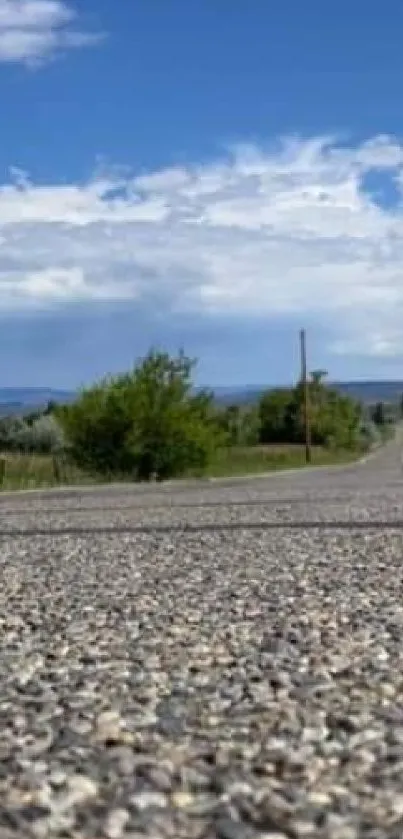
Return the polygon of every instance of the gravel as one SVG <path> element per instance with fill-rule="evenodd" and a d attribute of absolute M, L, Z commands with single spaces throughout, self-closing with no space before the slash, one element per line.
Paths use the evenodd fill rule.
<path fill-rule="evenodd" d="M 264 479 L 145 488 L 130 487 L 0 496 L 0 839 L 141 839 L 311 839 L 402 839 L 403 827 L 403 478 L 395 442 L 365 464 L 344 469 L 309 471 Z"/>

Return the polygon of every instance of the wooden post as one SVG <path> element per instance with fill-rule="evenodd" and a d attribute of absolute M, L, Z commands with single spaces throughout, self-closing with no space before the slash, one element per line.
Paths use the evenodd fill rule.
<path fill-rule="evenodd" d="M 6 473 L 6 457 L 2 455 L 0 455 L 0 488 L 4 485 Z"/>
<path fill-rule="evenodd" d="M 52 458 L 53 474 L 54 479 L 56 483 L 57 484 L 61 483 L 62 476 L 61 471 L 61 465 L 59 457 L 57 454 L 54 454 Z"/>
<path fill-rule="evenodd" d="M 311 444 L 310 410 L 309 397 L 309 384 L 307 376 L 306 345 L 306 336 L 305 329 L 300 330 L 301 373 L 301 380 L 303 388 L 304 421 L 305 443 L 305 453 L 306 463 L 310 463 L 312 459 Z"/>

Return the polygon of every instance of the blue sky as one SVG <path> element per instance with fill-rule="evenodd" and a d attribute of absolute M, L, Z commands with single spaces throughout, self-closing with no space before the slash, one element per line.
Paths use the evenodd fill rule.
<path fill-rule="evenodd" d="M 109 372 L 126 368 L 152 344 L 174 350 L 181 346 L 199 358 L 198 381 L 214 385 L 289 381 L 297 374 L 299 326 L 308 328 L 310 367 L 327 368 L 332 378 L 403 378 L 403 115 L 401 94 L 403 5 L 395 0 L 386 5 L 341 1 L 326 8 L 318 0 L 244 3 L 225 0 L 0 0 L 0 100 L 2 104 L 0 159 L 0 386 L 41 385 L 73 387 Z"/>

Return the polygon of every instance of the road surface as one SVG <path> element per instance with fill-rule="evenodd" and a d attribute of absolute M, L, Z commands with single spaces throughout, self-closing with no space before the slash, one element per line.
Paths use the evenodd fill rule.
<path fill-rule="evenodd" d="M 403 478 L 399 441 L 394 441 L 364 464 L 255 479 L 141 488 L 125 487 L 0 495 L 0 838 L 152 839 L 310 839 L 402 838 L 403 834 Z"/>

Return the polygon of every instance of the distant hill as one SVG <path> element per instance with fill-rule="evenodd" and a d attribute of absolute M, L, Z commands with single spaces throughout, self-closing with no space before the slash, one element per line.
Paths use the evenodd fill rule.
<path fill-rule="evenodd" d="M 9 388 L 0 388 L 0 415 L 23 414 L 46 406 L 50 400 L 60 404 L 71 402 L 75 397 L 75 391 L 47 388 Z M 403 392 L 403 381 L 384 381 L 369 380 L 363 381 L 329 382 L 340 391 L 365 404 L 372 404 L 378 401 L 389 402 L 396 402 L 401 399 Z M 237 387 L 215 387 L 214 392 L 217 403 L 222 405 L 239 404 L 255 404 L 263 392 L 272 386 L 252 386 L 246 385 Z"/>
<path fill-rule="evenodd" d="M 10 388 L 0 388 L 0 415 L 21 414 L 44 407 L 51 401 L 62 404 L 74 400 L 74 392 L 63 390 L 48 388 Z"/>
<path fill-rule="evenodd" d="M 364 404 L 372 404 L 378 401 L 389 402 L 396 402 L 400 400 L 403 394 L 403 381 L 372 380 L 364 381 L 357 381 L 335 382 L 329 381 L 329 384 L 348 396 L 359 401 Z M 222 405 L 239 404 L 253 404 L 257 402 L 263 392 L 271 387 L 262 385 L 261 387 L 257 386 L 246 386 L 237 388 L 223 387 L 216 388 L 214 392 L 218 403 Z"/>
<path fill-rule="evenodd" d="M 366 404 L 374 403 L 378 401 L 389 402 L 397 402 L 402 398 L 403 392 L 403 381 L 392 381 L 357 381 L 334 383 L 337 388 L 344 393 Z"/>

